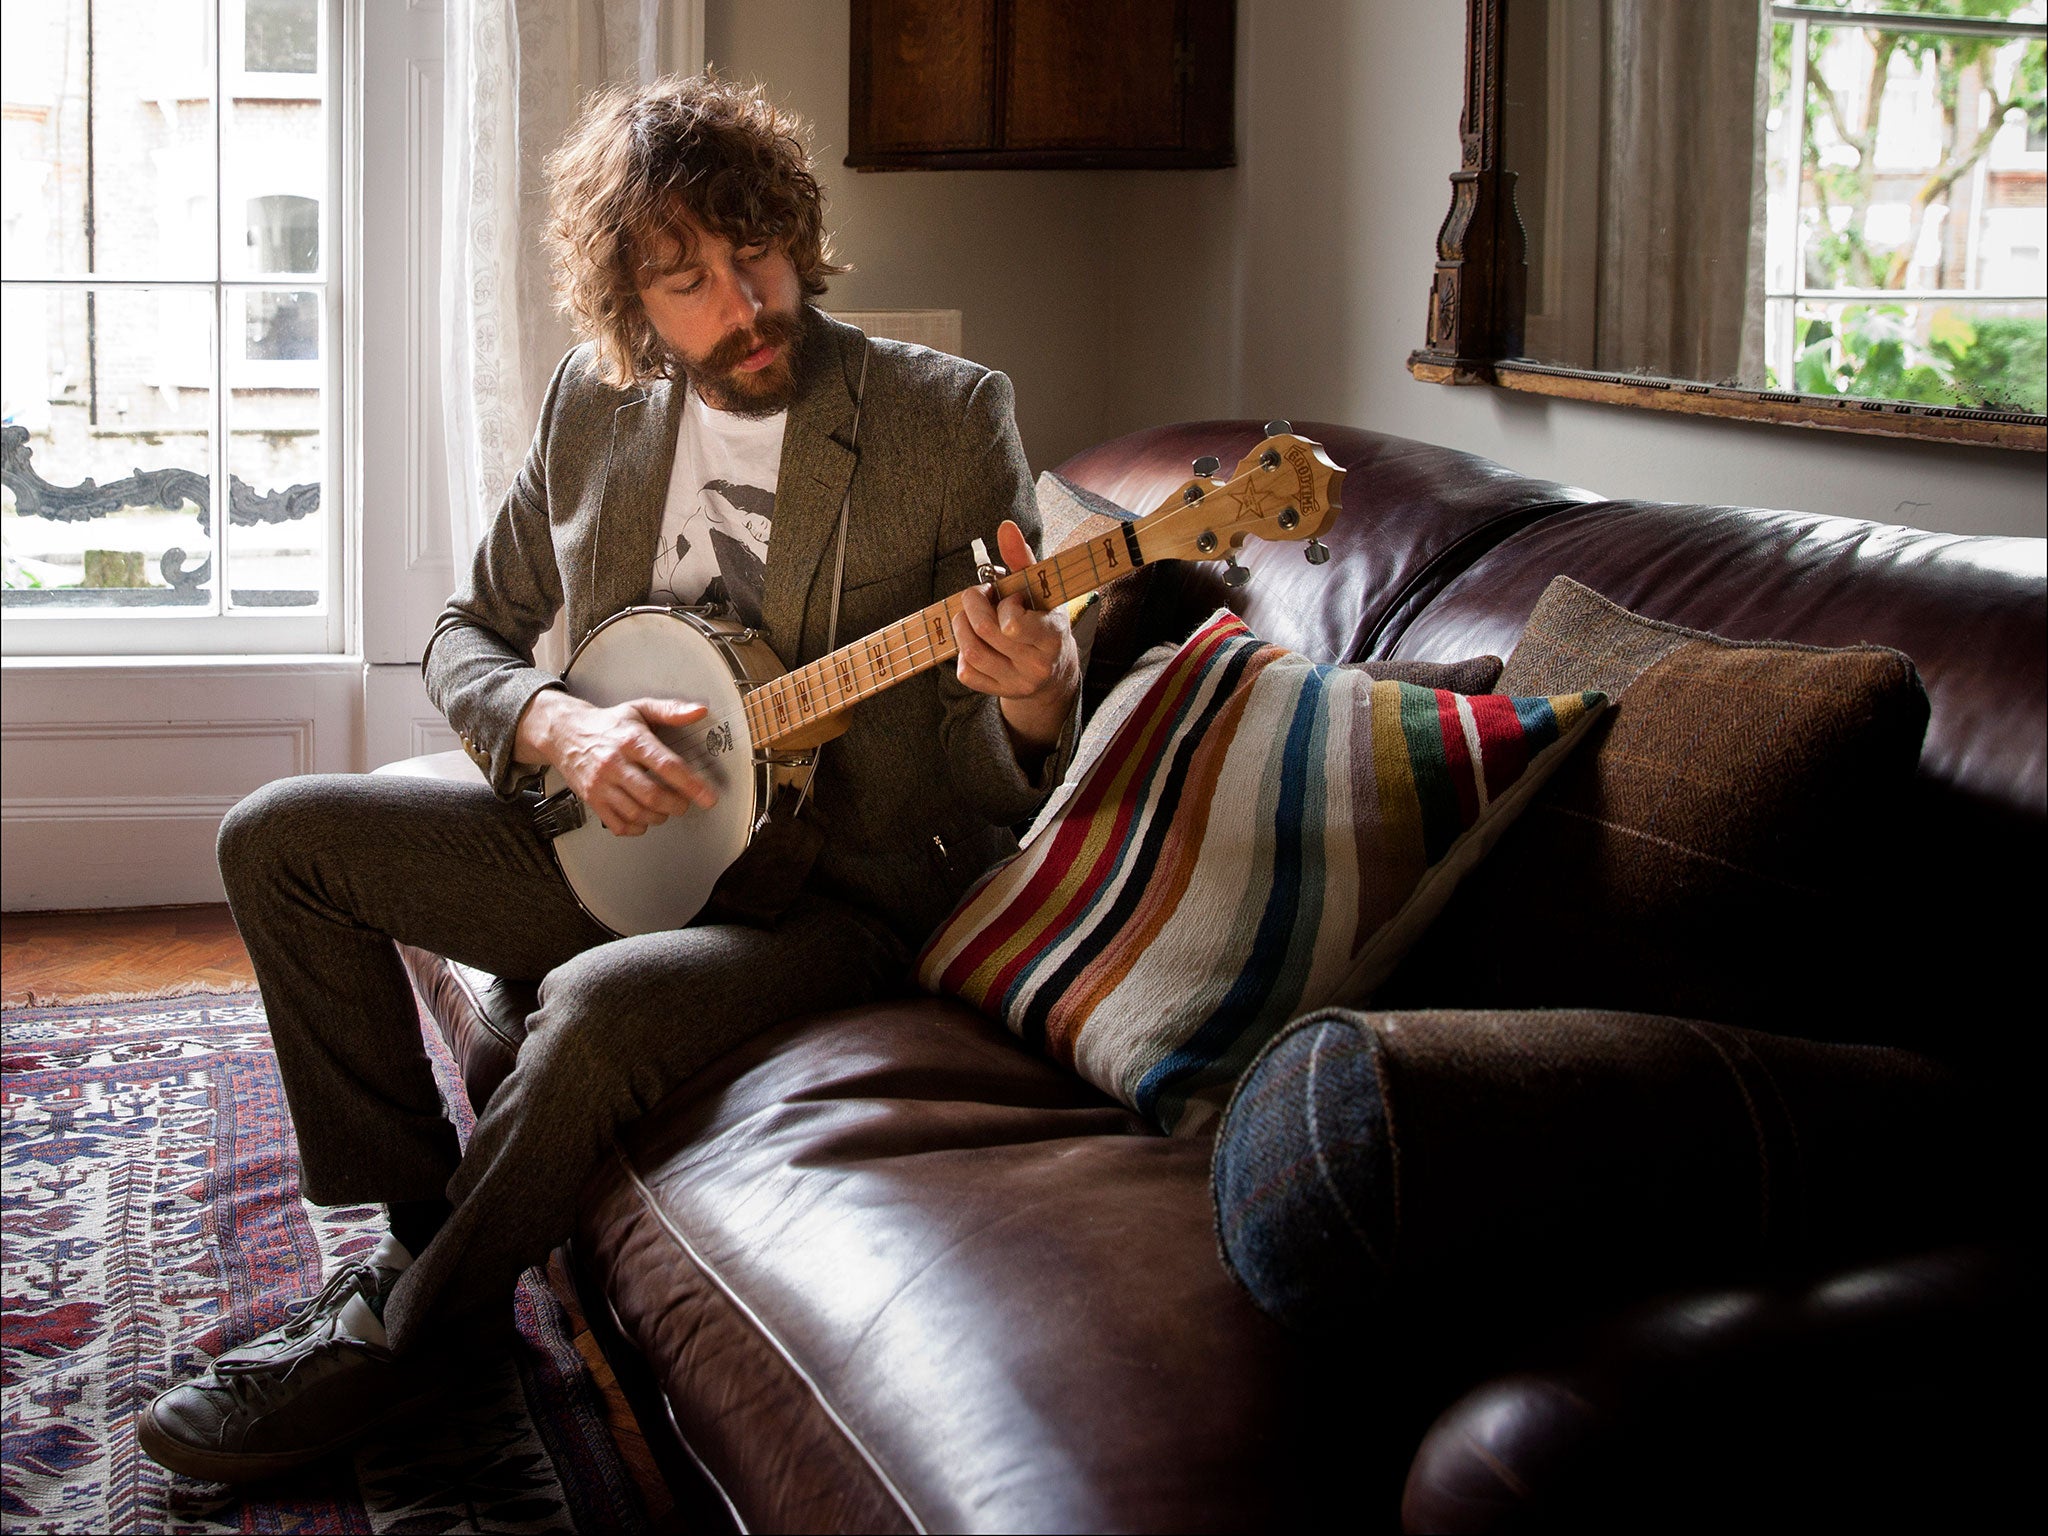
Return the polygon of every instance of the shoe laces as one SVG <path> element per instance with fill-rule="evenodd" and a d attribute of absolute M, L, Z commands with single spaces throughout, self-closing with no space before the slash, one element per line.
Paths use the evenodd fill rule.
<path fill-rule="evenodd" d="M 372 1266 L 358 1262 L 336 1269 L 316 1295 L 289 1304 L 289 1321 L 249 1344 L 225 1352 L 212 1363 L 214 1374 L 221 1379 L 269 1374 L 289 1359 L 293 1368 L 305 1356 L 303 1347 L 306 1342 L 331 1343 L 337 1336 L 335 1325 L 348 1301 L 357 1294 L 373 1299 L 377 1289 L 377 1272 Z M 325 1339 L 310 1339 L 324 1323 L 328 1328 Z"/>
<path fill-rule="evenodd" d="M 355 1294 L 374 1295 L 377 1285 L 375 1268 L 359 1260 L 337 1269 L 313 1297 L 294 1300 L 286 1309 L 290 1319 L 284 1326 L 286 1330 L 302 1330 L 323 1315 L 337 1314 Z"/>

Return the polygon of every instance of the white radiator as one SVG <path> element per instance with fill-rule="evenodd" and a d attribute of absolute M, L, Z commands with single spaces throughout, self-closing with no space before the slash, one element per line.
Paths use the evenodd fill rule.
<path fill-rule="evenodd" d="M 953 355 L 960 355 L 962 348 L 962 311 L 955 309 L 835 311 L 835 318 L 858 327 L 871 336 L 920 345 Z"/>

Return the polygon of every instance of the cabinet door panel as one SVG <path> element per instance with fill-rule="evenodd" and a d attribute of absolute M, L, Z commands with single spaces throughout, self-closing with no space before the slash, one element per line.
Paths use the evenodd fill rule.
<path fill-rule="evenodd" d="M 856 0 L 854 7 L 853 149 L 863 154 L 915 151 L 984 150 L 994 147 L 994 88 L 996 72 L 996 0 Z"/>
<path fill-rule="evenodd" d="M 1185 76 L 1182 68 L 1177 7 L 1173 0 L 1011 0 L 1011 38 L 1006 75 L 1003 146 L 1011 150 L 1104 147 L 1127 149 L 1173 149 L 1181 146 Z"/>

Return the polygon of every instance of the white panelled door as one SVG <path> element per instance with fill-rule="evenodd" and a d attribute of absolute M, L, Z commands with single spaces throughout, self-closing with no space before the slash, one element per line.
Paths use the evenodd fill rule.
<path fill-rule="evenodd" d="M 456 738 L 426 697 L 418 665 L 436 617 L 453 587 L 444 451 L 441 435 L 439 305 L 443 17 L 442 0 L 368 0 L 367 61 L 362 107 L 361 331 L 356 344 L 363 371 L 360 485 L 363 767 L 457 746 Z"/>

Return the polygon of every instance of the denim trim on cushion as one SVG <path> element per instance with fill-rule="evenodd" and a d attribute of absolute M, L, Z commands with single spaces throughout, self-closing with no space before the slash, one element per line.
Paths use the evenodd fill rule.
<path fill-rule="evenodd" d="M 1212 1161 L 1212 1185 L 1218 1242 L 1223 1260 L 1262 1309 L 1291 1327 L 1304 1330 L 1332 1329 L 1391 1284 L 1399 1229 L 1398 1158 L 1376 1034 L 1342 1011 L 1328 1011 L 1299 1020 L 1272 1040 L 1242 1077 L 1225 1116 Z"/>

